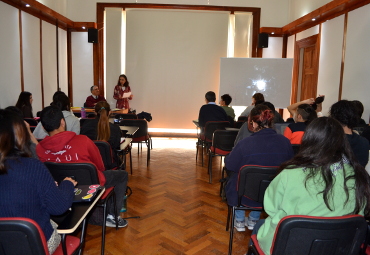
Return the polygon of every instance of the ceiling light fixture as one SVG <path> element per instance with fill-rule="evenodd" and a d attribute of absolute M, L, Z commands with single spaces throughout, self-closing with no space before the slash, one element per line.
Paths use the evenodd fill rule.
<path fill-rule="evenodd" d="M 30 7 L 30 5 L 28 4 L 24 5 L 27 7 Z"/>
<path fill-rule="evenodd" d="M 271 34 L 275 34 L 273 31 Z"/>
<path fill-rule="evenodd" d="M 82 29 L 85 29 L 85 26 L 83 26 Z"/>
<path fill-rule="evenodd" d="M 315 21 L 317 19 L 313 18 L 312 21 Z"/>

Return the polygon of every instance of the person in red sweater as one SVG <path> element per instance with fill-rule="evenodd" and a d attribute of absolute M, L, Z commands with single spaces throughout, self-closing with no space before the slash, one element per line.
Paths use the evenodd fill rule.
<path fill-rule="evenodd" d="M 98 87 L 98 86 L 94 85 L 96 86 L 92 86 L 90 89 L 92 95 L 86 98 L 85 107 L 95 107 L 96 104 L 101 101 L 106 101 L 106 99 L 102 96 L 100 95 L 100 91 Z"/>
<path fill-rule="evenodd" d="M 106 188 L 113 187 L 116 195 L 116 213 L 113 209 L 113 206 L 109 206 L 108 211 L 108 216 L 106 222 L 106 226 L 111 227 L 115 227 L 115 220 L 113 214 L 117 215 L 119 227 L 126 227 L 128 223 L 125 219 L 120 218 L 119 213 L 122 207 L 127 185 L 128 175 L 126 171 L 122 170 L 105 170 L 104 165 L 99 150 L 90 138 L 83 135 L 77 135 L 76 133 L 69 131 L 65 131 L 65 126 L 66 126 L 62 111 L 54 106 L 50 106 L 43 109 L 41 113 L 41 122 L 45 130 L 48 132 L 49 136 L 47 136 L 37 145 L 36 150 L 38 157 L 43 162 L 49 161 L 58 163 L 79 162 L 90 162 L 96 166 L 100 184 L 106 187 Z"/>

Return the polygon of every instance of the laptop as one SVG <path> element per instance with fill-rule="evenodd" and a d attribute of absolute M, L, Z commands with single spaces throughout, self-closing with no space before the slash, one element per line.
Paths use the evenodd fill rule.
<path fill-rule="evenodd" d="M 99 184 L 95 184 L 93 185 L 77 185 L 79 186 L 75 187 L 74 192 L 75 194 L 73 203 L 74 202 L 89 202 L 93 200 L 98 193 L 102 188 Z"/>

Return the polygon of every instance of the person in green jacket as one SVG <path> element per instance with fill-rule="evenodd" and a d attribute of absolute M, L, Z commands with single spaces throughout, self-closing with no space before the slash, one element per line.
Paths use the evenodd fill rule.
<path fill-rule="evenodd" d="M 221 108 L 223 108 L 228 116 L 230 116 L 234 121 L 235 117 L 235 113 L 233 108 L 229 106 L 232 100 L 231 96 L 229 94 L 225 94 L 221 96 L 220 104 Z"/>
<path fill-rule="evenodd" d="M 307 128 L 302 140 L 300 150 L 294 158 L 282 164 L 279 169 L 279 173 L 267 188 L 264 198 L 264 208 L 268 216 L 265 220 L 260 220 L 256 225 L 252 234 L 257 233 L 257 239 L 262 250 L 267 254 L 271 254 L 272 241 L 278 224 L 283 217 L 290 215 L 303 215 L 329 217 L 357 214 L 368 216 L 370 211 L 370 195 L 369 176 L 364 168 L 360 165 L 351 152 L 351 148 L 344 133 L 342 126 L 337 120 L 328 117 L 314 119 Z"/>

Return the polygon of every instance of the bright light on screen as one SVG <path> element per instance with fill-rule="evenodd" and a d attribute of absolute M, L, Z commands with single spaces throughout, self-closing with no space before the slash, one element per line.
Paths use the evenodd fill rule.
<path fill-rule="evenodd" d="M 219 95 L 228 94 L 233 98 L 231 106 L 243 106 L 250 105 L 252 95 L 256 93 L 262 93 L 264 96 L 266 101 L 269 101 L 274 104 L 276 108 L 285 108 L 290 104 L 292 69 L 293 59 L 274 59 L 252 58 L 221 58 L 220 83 L 220 91 Z"/>

